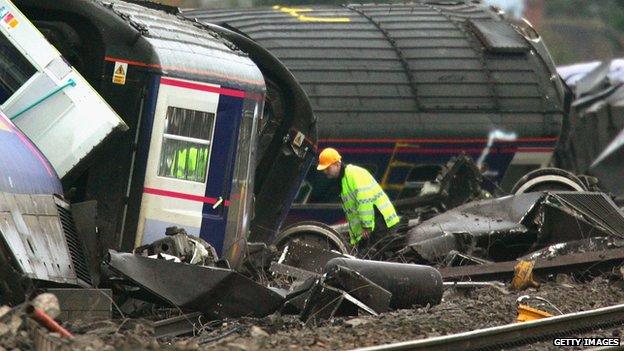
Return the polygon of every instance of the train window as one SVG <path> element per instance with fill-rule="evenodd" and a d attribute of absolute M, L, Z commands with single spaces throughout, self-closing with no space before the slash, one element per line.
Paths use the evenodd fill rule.
<path fill-rule="evenodd" d="M 167 111 L 165 129 L 163 136 L 161 156 L 158 176 L 204 183 L 206 179 L 215 119 L 215 114 L 211 113 L 169 106 Z"/>
<path fill-rule="evenodd" d="M 37 71 L 30 63 L 13 45 L 4 35 L 0 34 L 0 104 L 2 104 L 8 100 L 21 86 L 25 84 L 28 79 L 34 75 Z"/>

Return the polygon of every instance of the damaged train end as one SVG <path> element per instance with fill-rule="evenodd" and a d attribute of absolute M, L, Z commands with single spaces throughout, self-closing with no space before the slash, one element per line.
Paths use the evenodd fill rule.
<path fill-rule="evenodd" d="M 0 155 L 0 265 L 0 304 L 14 305 L 22 302 L 27 294 L 32 292 L 33 288 L 60 287 L 89 287 L 92 283 L 84 246 L 73 221 L 69 203 L 64 199 L 61 183 L 55 170 L 42 153 L 10 120 L 4 113 L 0 111 L 0 147 L 3 151 Z"/>
<path fill-rule="evenodd" d="M 17 0 L 16 4 L 45 36 L 100 94 L 130 128 L 127 132 L 115 134 L 98 149 L 91 163 L 63 179 L 65 189 L 70 190 L 72 202 L 97 201 L 97 213 L 93 213 L 103 247 L 126 251 L 165 237 L 166 228 L 178 227 L 210 244 L 234 268 L 240 265 L 245 254 L 247 239 L 269 243 L 272 239 L 286 214 L 313 156 L 316 145 L 315 121 L 307 96 L 289 72 L 275 57 L 246 37 L 216 26 L 202 24 L 182 18 L 176 9 L 144 2 L 63 0 L 51 2 Z"/>

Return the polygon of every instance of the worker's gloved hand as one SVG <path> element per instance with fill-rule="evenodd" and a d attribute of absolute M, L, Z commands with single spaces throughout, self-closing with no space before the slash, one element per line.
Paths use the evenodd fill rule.
<path fill-rule="evenodd" d="M 370 236 L 371 230 L 367 228 L 363 228 L 362 233 L 362 238 L 364 239 L 368 239 Z"/>

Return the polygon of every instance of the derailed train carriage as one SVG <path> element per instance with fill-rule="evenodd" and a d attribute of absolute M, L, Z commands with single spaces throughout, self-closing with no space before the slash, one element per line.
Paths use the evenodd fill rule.
<path fill-rule="evenodd" d="M 291 70 L 310 98 L 314 112 L 318 119 L 319 147 L 332 146 L 341 151 L 345 160 L 369 168 L 394 200 L 414 191 L 405 186 L 434 178 L 440 166 L 454 156 L 465 153 L 476 159 L 484 152 L 491 132 L 497 130 L 516 134 L 513 140 L 495 140 L 484 162 L 490 178 L 509 189 L 519 177 L 532 169 L 548 164 L 559 136 L 563 115 L 563 88 L 551 58 L 540 36 L 526 22 L 511 24 L 496 10 L 473 1 L 419 1 L 408 4 L 381 4 L 259 8 L 255 9 L 191 10 L 184 12 L 187 17 L 223 26 L 248 36 L 274 54 Z M 310 172 L 290 216 L 292 221 L 313 218 L 332 223 L 342 218 L 333 186 L 318 172 Z"/>
<path fill-rule="evenodd" d="M 238 34 L 185 20 L 176 14 L 175 9 L 143 2 L 62 0 L 51 2 L 22 0 L 14 2 L 72 65 L 76 67 L 123 119 L 129 127 L 129 132 L 116 134 L 89 158 L 81 161 L 62 181 L 75 202 L 93 200 L 98 202 L 96 223 L 105 247 L 128 249 L 163 236 L 167 226 L 178 226 L 206 240 L 235 267 L 241 261 L 248 233 L 252 240 L 267 241 L 275 234 L 303 178 L 299 176 L 311 162 L 316 139 L 315 122 L 306 96 L 285 68 L 261 47 Z M 269 94 L 277 98 L 281 113 L 262 118 L 267 87 Z M 276 101 L 269 101 L 267 108 L 277 110 Z M 252 211 L 252 200 L 255 196 L 255 217 Z"/>
<path fill-rule="evenodd" d="M 4 113 L 0 111 L 0 147 L 3 151 L 0 155 L 0 240 L 0 302 L 12 304 L 21 302 L 25 294 L 33 289 L 33 285 L 44 280 L 48 286 L 89 286 L 92 282 L 84 251 L 70 214 L 70 205 L 63 197 L 63 190 L 59 179 L 54 169 L 41 152 L 10 120 Z"/>

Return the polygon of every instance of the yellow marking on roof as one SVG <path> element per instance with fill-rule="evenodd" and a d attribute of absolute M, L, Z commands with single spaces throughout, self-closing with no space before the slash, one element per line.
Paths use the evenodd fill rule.
<path fill-rule="evenodd" d="M 275 10 L 286 13 L 294 17 L 303 22 L 311 22 L 334 23 L 343 23 L 350 22 L 350 18 L 346 17 L 328 17 L 306 16 L 299 13 L 309 13 L 315 11 L 310 8 L 297 8 L 283 7 L 276 5 L 272 7 Z"/>

